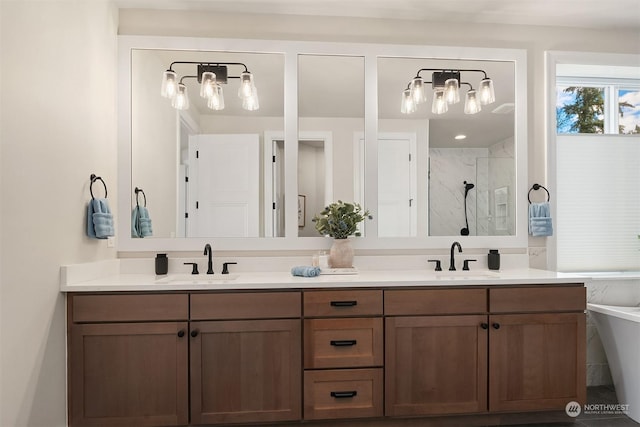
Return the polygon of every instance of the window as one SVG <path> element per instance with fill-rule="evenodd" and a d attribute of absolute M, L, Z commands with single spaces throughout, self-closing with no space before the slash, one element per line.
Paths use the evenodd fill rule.
<path fill-rule="evenodd" d="M 622 89 L 618 89 L 618 100 L 619 109 L 618 118 L 619 134 L 640 134 L 640 89 L 620 88 Z"/>
<path fill-rule="evenodd" d="M 557 79 L 556 94 L 556 110 L 557 134 L 640 134 L 640 82 L 634 81 L 621 81 L 617 79 L 590 79 L 565 77 Z"/>

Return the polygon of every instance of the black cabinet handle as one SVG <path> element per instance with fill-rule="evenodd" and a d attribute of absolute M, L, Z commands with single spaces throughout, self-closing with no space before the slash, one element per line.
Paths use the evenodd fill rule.
<path fill-rule="evenodd" d="M 489 325 L 486 323 L 481 323 L 480 325 L 482 329 L 486 329 L 484 330 L 488 329 Z"/>
<path fill-rule="evenodd" d="M 342 346 L 352 346 L 357 344 L 357 340 L 331 340 L 330 343 L 333 346 L 341 347 Z"/>
<path fill-rule="evenodd" d="M 357 395 L 357 391 L 335 391 L 330 392 L 331 397 L 338 398 L 352 398 L 356 396 Z"/>
<path fill-rule="evenodd" d="M 197 331 L 199 330 L 192 330 L 190 334 L 193 338 L 197 337 L 199 332 Z"/>
<path fill-rule="evenodd" d="M 492 327 L 497 330 L 498 329 L 500 328 L 500 324 L 498 323 L 494 323 L 493 322 Z"/>
<path fill-rule="evenodd" d="M 357 301 L 331 301 L 330 304 L 331 306 L 336 307 L 352 307 L 357 305 Z"/>
<path fill-rule="evenodd" d="M 184 330 L 180 330 L 179 332 L 178 330 L 177 336 L 181 338 L 184 337 L 185 333 L 185 331 Z"/>

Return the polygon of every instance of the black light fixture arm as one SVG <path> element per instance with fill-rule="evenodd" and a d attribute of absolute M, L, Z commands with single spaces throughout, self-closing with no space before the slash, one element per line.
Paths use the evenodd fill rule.
<path fill-rule="evenodd" d="M 421 77 L 420 73 L 424 71 L 429 71 L 459 75 L 462 72 L 476 72 L 483 73 L 483 79 L 488 79 L 488 75 L 484 70 L 478 69 L 451 69 L 429 68 L 422 68 L 417 71 L 415 78 Z M 433 83 L 431 82 L 425 82 L 426 83 Z"/>
<path fill-rule="evenodd" d="M 244 72 L 249 72 L 248 68 L 247 68 L 246 64 L 238 62 L 212 62 L 192 61 L 175 61 L 170 64 L 169 70 L 173 71 L 173 66 L 177 64 L 183 64 L 204 65 L 208 66 L 239 65 L 244 67 Z"/>

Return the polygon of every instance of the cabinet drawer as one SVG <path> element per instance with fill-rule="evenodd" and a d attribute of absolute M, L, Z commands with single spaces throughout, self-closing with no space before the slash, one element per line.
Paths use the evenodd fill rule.
<path fill-rule="evenodd" d="M 70 315 L 72 322 L 103 322 L 148 321 L 188 320 L 188 294 L 138 294 L 131 295 L 127 294 L 109 295 L 76 295 L 70 299 Z"/>
<path fill-rule="evenodd" d="M 250 292 L 246 293 L 225 293 L 191 294 L 191 320 L 244 319 L 277 318 L 290 318 L 301 317 L 301 297 L 300 292 Z"/>
<path fill-rule="evenodd" d="M 346 290 L 342 291 L 312 291 L 304 292 L 303 303 L 304 316 L 309 317 L 330 317 L 351 316 L 382 315 L 383 311 L 382 296 L 382 290 Z"/>
<path fill-rule="evenodd" d="M 382 318 L 345 318 L 341 319 L 305 319 L 304 324 L 304 351 L 305 368 L 338 368 L 382 366 L 383 362 L 383 323 Z"/>
<path fill-rule="evenodd" d="M 486 293 L 486 289 L 431 289 L 427 290 L 391 290 L 385 291 L 384 297 L 385 311 L 385 315 L 435 315 L 444 314 L 483 313 L 487 311 Z"/>
<path fill-rule="evenodd" d="M 489 290 L 489 296 L 490 312 L 495 313 L 518 312 L 550 312 L 573 311 L 584 311 L 586 308 L 586 288 L 582 286 L 575 286 L 571 287 L 565 286 L 561 287 L 549 286 L 539 286 L 537 287 L 515 288 L 498 288 Z"/>
<path fill-rule="evenodd" d="M 320 371 L 305 371 L 304 378 L 304 418 L 308 420 L 319 419 L 378 417 L 383 416 L 383 374 L 381 369 L 326 370 Z"/>

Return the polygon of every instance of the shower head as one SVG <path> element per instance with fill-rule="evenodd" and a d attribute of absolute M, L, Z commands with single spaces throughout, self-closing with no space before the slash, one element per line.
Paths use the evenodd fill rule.
<path fill-rule="evenodd" d="M 476 186 L 472 183 L 468 183 L 467 181 L 464 181 L 465 191 L 466 192 L 467 192 L 475 187 Z"/>

